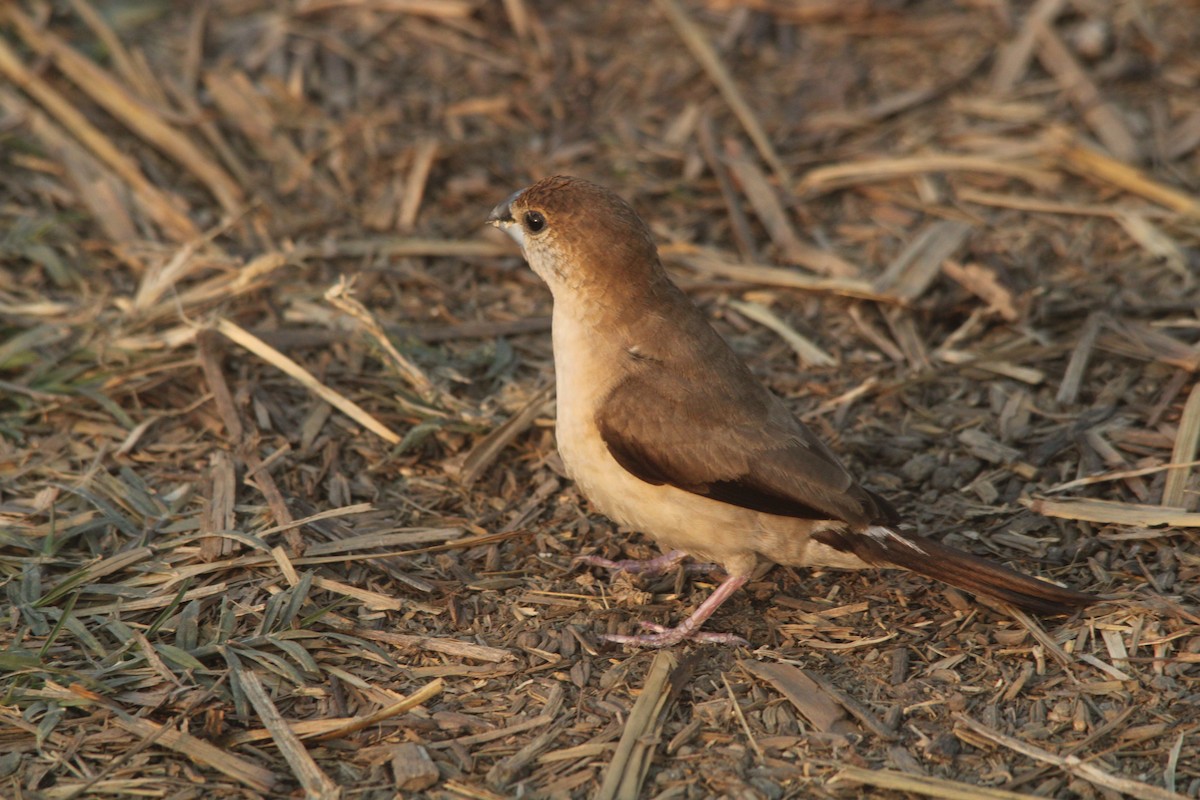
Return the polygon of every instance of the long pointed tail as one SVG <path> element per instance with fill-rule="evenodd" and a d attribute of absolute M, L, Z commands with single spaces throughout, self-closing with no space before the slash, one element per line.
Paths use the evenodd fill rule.
<path fill-rule="evenodd" d="M 881 567 L 900 567 L 964 590 L 1004 601 L 1025 610 L 1042 615 L 1066 614 L 1099 601 L 1097 596 L 1061 587 L 1026 575 L 1004 566 L 926 538 L 903 534 L 881 527 L 872 527 L 863 532 L 824 531 L 816 535 L 825 543 L 853 553 L 866 562 Z"/>

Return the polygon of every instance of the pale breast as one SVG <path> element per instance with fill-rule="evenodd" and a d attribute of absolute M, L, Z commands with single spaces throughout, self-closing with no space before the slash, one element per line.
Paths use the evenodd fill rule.
<path fill-rule="evenodd" d="M 599 434 L 595 411 L 621 376 L 622 343 L 600 336 L 555 307 L 553 326 L 557 397 L 556 439 L 559 452 L 567 471 L 596 510 L 621 524 L 649 535 L 664 549 L 681 549 L 702 561 L 717 562 L 732 574 L 749 572 L 759 558 L 790 565 L 865 566 L 860 562 L 820 545 L 809 538 L 811 530 L 831 524 L 765 514 L 714 500 L 667 485 L 656 485 L 640 480 L 618 464 Z"/>
<path fill-rule="evenodd" d="M 669 486 L 649 484 L 632 475 L 616 462 L 600 435 L 595 420 L 597 408 L 620 377 L 621 345 L 598 335 L 563 312 L 556 305 L 553 330 L 557 393 L 556 444 L 567 471 L 596 510 L 621 524 L 649 535 L 665 549 L 682 549 L 703 560 L 717 561 L 731 568 L 756 560 L 746 530 L 753 525 L 753 513 L 701 498 Z"/>

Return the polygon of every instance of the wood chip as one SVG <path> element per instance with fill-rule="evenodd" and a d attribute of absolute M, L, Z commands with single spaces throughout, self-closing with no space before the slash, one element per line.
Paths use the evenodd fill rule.
<path fill-rule="evenodd" d="M 26 43 L 41 54 L 50 57 L 63 72 L 83 91 L 148 143 L 159 149 L 205 184 L 228 214 L 241 214 L 244 195 L 242 189 L 228 174 L 181 131 L 166 123 L 161 116 L 131 93 L 109 73 L 97 64 L 78 53 L 54 33 L 36 27 L 31 20 L 15 7 L 9 7 L 6 13 Z"/>
<path fill-rule="evenodd" d="M 793 704 L 799 713 L 818 730 L 827 733 L 853 733 L 857 728 L 849 719 L 844 709 L 801 669 L 787 664 L 757 661 L 740 661 L 740 666 L 750 674 L 770 684 Z"/>
<path fill-rule="evenodd" d="M 911 302 L 922 296 L 932 283 L 942 268 L 943 262 L 953 257 L 965 243 L 972 226 L 963 222 L 951 221 L 939 221 L 931 224 L 922 229 L 892 261 L 874 283 L 873 289 L 880 294 L 889 294 L 904 302 Z"/>
<path fill-rule="evenodd" d="M 418 142 L 415 148 L 412 163 L 405 184 L 405 189 L 398 215 L 398 227 L 405 232 L 412 229 L 415 225 L 430 172 L 438 153 L 438 142 L 434 139 L 425 138 Z"/>
<path fill-rule="evenodd" d="M 276 188 L 284 195 L 294 192 L 300 184 L 313 178 L 310 164 L 294 143 L 273 125 L 274 117 L 265 99 L 243 72 L 235 70 L 207 72 L 204 76 L 205 87 L 227 118 L 236 122 L 239 130 L 247 139 L 255 144 L 259 158 L 276 165 Z"/>
<path fill-rule="evenodd" d="M 661 650 L 656 652 L 643 686 L 625 724 L 624 730 L 606 770 L 598 792 L 595 796 L 597 800 L 632 800 L 640 796 L 640 790 L 649 768 L 652 744 L 658 738 L 656 732 L 660 727 L 671 694 L 669 682 L 678 664 L 676 659 L 669 651 Z"/>
<path fill-rule="evenodd" d="M 154 737 L 155 744 L 175 750 L 195 763 L 209 767 L 236 780 L 256 792 L 263 793 L 271 792 L 278 781 L 274 773 L 220 747 L 215 746 L 194 736 L 165 727 L 150 720 L 122 715 L 117 720 L 118 725 L 136 735 L 146 738 Z"/>
<path fill-rule="evenodd" d="M 336 800 L 341 797 L 340 788 L 316 765 L 299 739 L 290 729 L 265 690 L 257 675 L 253 671 L 234 668 L 236 679 L 286 761 L 308 797 L 314 800 Z"/>
<path fill-rule="evenodd" d="M 1170 187 L 1139 170 L 1086 146 L 1078 144 L 1065 136 L 1059 155 L 1065 167 L 1087 179 L 1107 182 L 1124 190 L 1146 198 L 1176 212 L 1194 218 L 1200 218 L 1200 201 L 1193 196 Z"/>
<path fill-rule="evenodd" d="M 1200 620 L 1190 602 L 1198 579 L 1194 387 L 1200 368 L 1198 250 L 1200 110 L 1193 31 L 1173 0 L 904 3 L 900 0 L 769 0 L 594 4 L 420 0 L 162 3 L 0 3 L 0 533 L 0 575 L 10 612 L 0 631 L 0 794 L 171 796 L 187 781 L 214 797 L 383 793 L 450 798 L 680 796 L 1114 797 L 1123 789 L 1194 793 L 1200 763 L 1190 677 L 1200 663 Z M 680 572 L 631 584 L 574 564 L 581 551 L 622 559 L 654 555 L 649 540 L 600 516 L 563 472 L 552 434 L 552 295 L 486 214 L 512 192 L 548 174 L 580 174 L 625 196 L 649 225 L 666 266 L 761 378 L 917 530 L 985 556 L 995 547 L 1024 554 L 1028 568 L 1104 601 L 1050 625 L 908 573 L 775 567 L 721 607 L 716 627 L 741 633 L 757 650 L 688 642 L 662 655 L 597 646 L 598 637 L 640 618 L 675 624 L 712 589 Z M 1029 755 L 954 721 L 964 708 L 990 731 L 1041 749 Z M 1134 133 L 1139 163 L 1118 156 L 1122 124 Z M 322 297 L 340 274 L 354 277 L 355 292 Z"/>
<path fill-rule="evenodd" d="M 656 3 L 718 89 L 722 97 L 731 108 L 763 159 L 775 174 L 781 186 L 790 187 L 792 183 L 788 173 L 756 115 L 745 100 L 742 93 L 702 30 L 676 0 L 656 0 Z"/>
<path fill-rule="evenodd" d="M 1161 228 L 1153 224 L 1146 215 L 1130 211 L 1116 214 L 1117 220 L 1130 236 L 1152 256 L 1161 259 L 1169 268 L 1183 279 L 1186 285 L 1195 280 L 1188 266 L 1188 258 L 1183 248 Z"/>
<path fill-rule="evenodd" d="M 538 417 L 546 413 L 554 390 L 554 384 L 547 384 L 534 394 L 519 411 L 479 440 L 471 450 L 446 462 L 445 469 L 467 487 L 475 483 L 488 468 L 514 440 L 527 431 Z"/>
<path fill-rule="evenodd" d="M 955 719 L 975 733 L 1001 746 L 1063 769 L 1097 786 L 1140 800 L 1184 800 L 1184 796 L 1171 791 L 1135 780 L 1111 774 L 1096 764 L 1085 761 L 1073 755 L 1059 756 L 1039 747 L 998 732 L 961 713 L 955 713 Z"/>
<path fill-rule="evenodd" d="M 942 271 L 968 291 L 985 301 L 989 310 L 993 311 L 1007 321 L 1015 322 L 1019 317 L 1011 292 L 1001 284 L 993 271 L 979 264 L 962 265 L 952 259 L 945 259 L 941 265 Z"/>
<path fill-rule="evenodd" d="M 1193 490 L 1189 491 L 1189 483 L 1193 473 L 1192 467 L 1200 450 L 1200 384 L 1193 385 L 1181 417 L 1171 458 L 1172 463 L 1179 467 L 1168 472 L 1161 502 L 1164 507 L 1172 507 L 1195 510 L 1200 503 L 1200 494 Z"/>
<path fill-rule="evenodd" d="M 439 778 L 439 771 L 423 746 L 416 743 L 407 742 L 395 746 L 391 762 L 396 788 L 403 792 L 413 792 L 422 791 L 435 785 Z"/>
<path fill-rule="evenodd" d="M 15 84 L 21 86 L 40 102 L 42 107 L 128 185 L 138 199 L 140 209 L 160 226 L 165 234 L 177 242 L 187 241 L 199 236 L 199 230 L 186 215 L 184 202 L 148 180 L 136 162 L 118 148 L 65 97 L 30 71 L 5 42 L 0 42 L 0 72 Z M 35 128 L 50 142 L 64 141 L 59 131 L 50 124 L 46 115 L 32 109 L 14 93 L 0 90 L 0 104 L 27 116 Z M 71 145 L 62 145 L 63 150 Z"/>
<path fill-rule="evenodd" d="M 1181 508 L 1171 508 L 1086 498 L 1056 499 L 1022 499 L 1022 503 L 1036 513 L 1059 518 L 1109 524 L 1143 526 L 1169 525 L 1179 527 L 1200 527 L 1200 513 L 1189 512 Z"/>
<path fill-rule="evenodd" d="M 1101 311 L 1089 315 L 1082 327 L 1056 396 L 1057 402 L 1065 404 L 1074 403 L 1077 399 L 1087 366 L 1101 328 L 1109 322 L 1109 316 Z"/>
<path fill-rule="evenodd" d="M 316 380 L 308 371 L 282 353 L 270 347 L 227 319 L 218 319 L 214 327 L 219 333 L 253 353 L 295 379 L 324 400 L 390 443 L 397 444 L 402 438 L 355 403 Z"/>
<path fill-rule="evenodd" d="M 787 213 L 774 188 L 770 186 L 765 175 L 748 159 L 727 147 L 725 162 L 779 251 L 779 255 L 782 260 L 799 265 L 823 275 L 849 277 L 857 276 L 858 271 L 855 266 L 831 253 L 819 249 L 802 241 L 792 225 Z"/>
<path fill-rule="evenodd" d="M 841 766 L 834 780 L 839 783 L 847 782 L 900 792 L 910 792 L 924 797 L 939 798 L 943 800 L 1034 800 L 1039 796 L 939 778 L 883 769 L 868 769 L 848 765 Z"/>
<path fill-rule="evenodd" d="M 1121 162 L 1135 163 L 1141 159 L 1141 148 L 1128 125 L 1114 106 L 1105 101 L 1101 93 L 1049 24 L 1042 21 L 1037 32 L 1037 55 L 1042 64 L 1059 82 L 1063 91 L 1077 107 L 1088 125 L 1114 158 Z"/>
<path fill-rule="evenodd" d="M 823 278 L 810 276 L 795 270 L 766 265 L 732 263 L 708 254 L 684 253 L 676 251 L 668 251 L 663 253 L 665 259 L 688 267 L 699 272 L 716 275 L 751 284 L 775 286 L 878 300 L 890 303 L 897 302 L 895 297 L 875 291 L 868 281 L 850 278 Z"/>
<path fill-rule="evenodd" d="M 738 301 L 730 301 L 730 306 L 748 318 L 763 325 L 779 335 L 797 355 L 802 366 L 828 367 L 837 364 L 836 359 L 795 330 L 768 308 L 758 303 Z"/>
<path fill-rule="evenodd" d="M 896 178 L 942 172 L 987 173 L 1015 178 L 1040 188 L 1051 189 L 1058 181 L 1053 173 L 1037 167 L 1013 161 L 979 156 L 952 154 L 931 154 L 910 157 L 876 158 L 815 168 L 804 175 L 797 186 L 797 195 L 818 195 L 857 185 L 892 180 Z"/>
<path fill-rule="evenodd" d="M 428 702 L 439 695 L 444 689 L 445 685 L 442 679 L 437 678 L 410 695 L 392 704 L 364 716 L 345 721 L 318 734 L 305 738 L 317 742 L 321 742 L 346 737 L 356 732 L 376 726 L 380 723 Z M 429 758 L 422 748 L 422 754 Z"/>
<path fill-rule="evenodd" d="M 733 236 L 742 260 L 753 262 L 759 259 L 755 243 L 755 236 L 750 227 L 749 222 L 722 156 L 718 151 L 711 116 L 705 115 L 701 120 L 698 127 L 698 139 L 707 164 L 717 181 L 718 187 L 725 204 Z"/>
<path fill-rule="evenodd" d="M 452 656 L 494 663 L 510 661 L 515 657 L 512 651 L 465 641 L 427 636 L 423 637 L 386 631 L 361 630 L 356 633 L 363 638 L 383 642 L 407 649 L 419 648 Z"/>
<path fill-rule="evenodd" d="M 1004 94 L 1012 91 L 1027 69 L 1034 52 L 1040 32 L 1053 22 L 1059 15 L 1066 4 L 1066 0 L 1037 0 L 1027 12 L 1016 36 L 1000 49 L 992 68 L 990 84 L 993 94 Z"/>

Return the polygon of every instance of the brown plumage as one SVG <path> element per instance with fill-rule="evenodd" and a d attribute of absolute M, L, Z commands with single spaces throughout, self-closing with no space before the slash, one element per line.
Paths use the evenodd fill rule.
<path fill-rule="evenodd" d="M 531 268 L 547 282 L 554 296 L 553 335 L 558 394 L 558 445 L 566 468 L 599 511 L 658 540 L 671 553 L 651 566 L 663 566 L 684 553 L 721 564 L 730 577 L 682 625 L 645 636 L 607 638 L 658 647 L 688 638 L 733 642 L 737 637 L 701 633 L 698 626 L 747 579 L 759 562 L 843 568 L 900 567 L 1040 613 L 1065 613 L 1097 598 L 1044 582 L 930 540 L 896 530 L 898 515 L 886 500 L 861 486 L 829 449 L 760 383 L 685 295 L 668 278 L 647 227 L 626 203 L 604 188 L 576 178 L 555 177 L 538 182 L 497 207 L 489 220 L 518 239 Z"/>

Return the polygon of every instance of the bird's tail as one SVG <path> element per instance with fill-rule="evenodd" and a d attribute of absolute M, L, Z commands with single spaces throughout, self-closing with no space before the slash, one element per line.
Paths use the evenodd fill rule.
<path fill-rule="evenodd" d="M 831 534 L 837 538 L 836 548 L 849 550 L 866 562 L 879 567 L 900 567 L 970 592 L 1007 602 L 1021 609 L 1042 615 L 1066 614 L 1099 601 L 1097 596 L 1065 588 L 1026 575 L 1001 565 L 929 539 L 901 533 L 879 526 L 873 526 L 864 532 L 828 531 L 817 535 L 821 537 Z"/>

